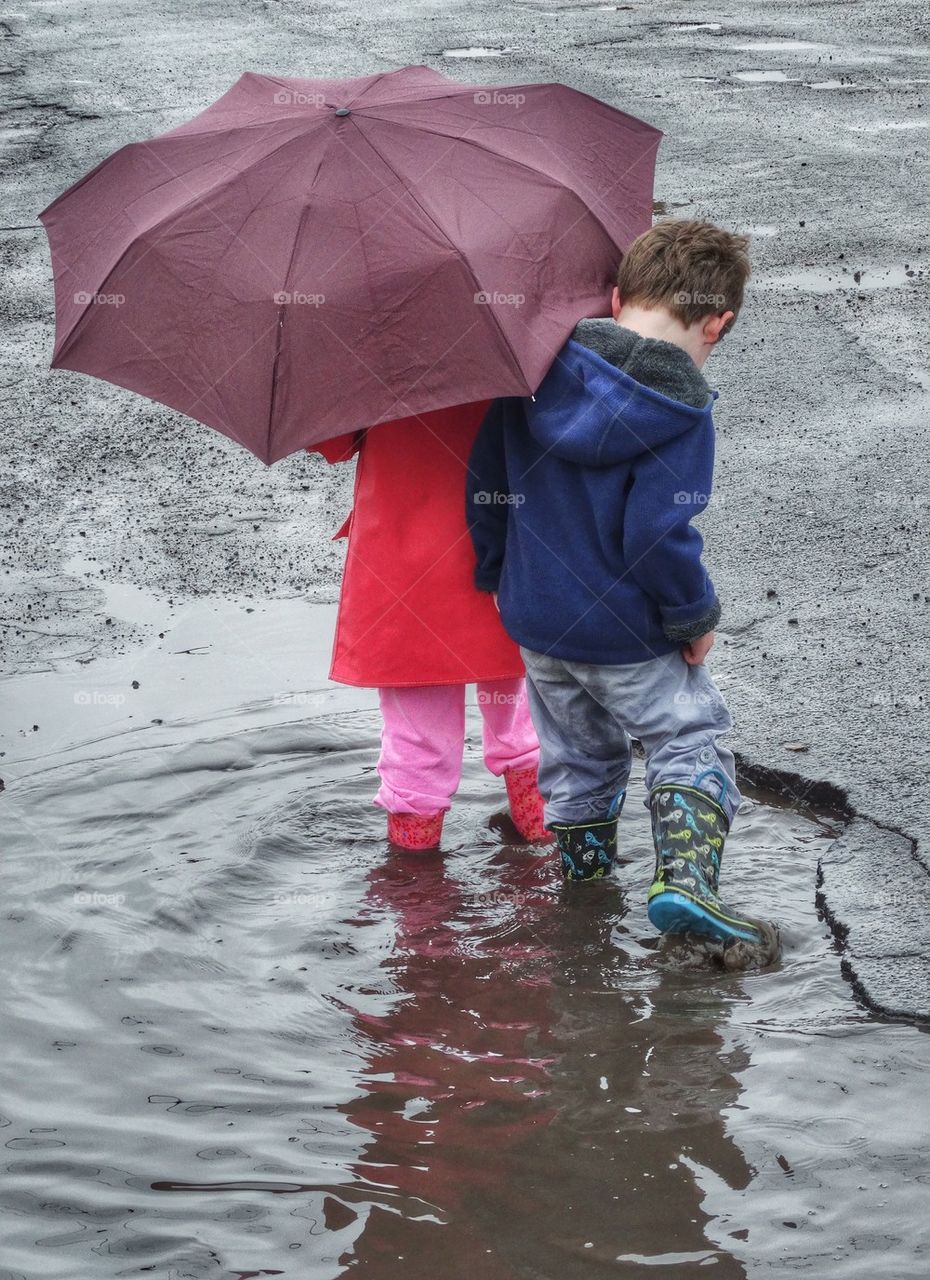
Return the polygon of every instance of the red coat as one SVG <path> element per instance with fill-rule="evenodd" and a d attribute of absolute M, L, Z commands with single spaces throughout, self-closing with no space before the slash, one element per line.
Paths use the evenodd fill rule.
<path fill-rule="evenodd" d="M 489 402 L 480 402 L 400 420 L 326 442 L 307 452 L 320 452 L 331 462 L 346 460 L 358 452 L 353 512 L 336 537 L 348 535 L 348 549 L 340 598 L 330 678 L 337 682 L 364 687 L 389 687 L 461 683 L 523 677 L 524 669 L 517 645 L 505 634 L 491 596 L 473 586 L 474 555 L 465 517 L 466 461 Z"/>

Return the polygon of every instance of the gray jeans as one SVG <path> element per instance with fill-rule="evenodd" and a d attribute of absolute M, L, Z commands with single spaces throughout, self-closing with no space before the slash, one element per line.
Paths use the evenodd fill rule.
<path fill-rule="evenodd" d="M 697 786 L 719 800 L 731 821 L 740 802 L 732 753 L 718 740 L 732 728 L 731 714 L 705 666 L 689 666 L 678 652 L 637 664 L 607 666 L 564 660 L 521 649 L 526 668 L 529 706 L 540 743 L 539 788 L 546 802 L 546 822 L 581 822 L 604 817 L 627 784 L 632 764 L 631 737 L 640 740 L 646 755 L 646 789 L 668 782 Z"/>

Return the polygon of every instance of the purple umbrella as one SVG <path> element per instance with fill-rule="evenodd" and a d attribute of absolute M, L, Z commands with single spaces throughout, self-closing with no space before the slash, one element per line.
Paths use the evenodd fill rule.
<path fill-rule="evenodd" d="M 53 201 L 39 216 L 49 236 L 55 281 L 56 338 L 51 366 L 84 372 L 131 389 L 227 434 L 268 463 L 339 433 L 462 403 L 534 392 L 578 318 L 603 312 L 620 253 L 650 224 L 658 129 L 559 83 L 492 88 L 455 82 L 421 65 L 349 80 L 294 79 L 246 73 L 215 104 L 176 130 L 121 148 Z"/>

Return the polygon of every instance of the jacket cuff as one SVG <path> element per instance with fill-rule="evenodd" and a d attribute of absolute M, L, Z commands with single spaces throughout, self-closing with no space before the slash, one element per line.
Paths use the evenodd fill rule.
<path fill-rule="evenodd" d="M 711 603 L 697 618 L 683 619 L 675 619 L 672 615 L 685 612 L 682 608 L 662 611 L 664 634 L 669 641 L 684 644 L 697 639 L 715 629 L 720 619 L 722 611 L 721 605 L 715 594 L 711 591 Z M 692 614 L 695 606 L 687 606 L 687 613 Z"/>
<path fill-rule="evenodd" d="M 474 575 L 474 584 L 477 590 L 492 593 L 499 591 L 499 584 L 501 575 L 500 570 L 493 570 L 476 568 Z"/>

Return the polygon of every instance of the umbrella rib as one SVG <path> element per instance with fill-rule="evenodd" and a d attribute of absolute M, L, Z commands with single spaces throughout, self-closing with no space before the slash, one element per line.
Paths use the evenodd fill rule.
<path fill-rule="evenodd" d="M 396 74 L 396 71 L 389 70 L 376 75 L 365 88 L 361 89 L 351 101 L 351 104 L 346 102 L 345 106 L 353 105 L 361 100 L 360 99 L 384 79 L 388 74 Z"/>
<path fill-rule="evenodd" d="M 279 361 L 283 344 L 284 321 L 288 310 L 287 303 L 279 304 L 279 320 L 275 337 L 275 350 L 272 365 L 272 373 L 268 420 L 266 430 L 266 456 L 270 457 L 273 431 Z M 284 281 L 282 292 L 287 292 L 291 272 L 309 209 L 312 186 L 301 212 L 298 228 L 295 233 Z M 314 178 L 315 183 L 321 172 L 337 135 L 335 131 L 331 131 L 328 141 L 319 160 Z"/>
<path fill-rule="evenodd" d="M 476 292 L 482 292 L 480 285 L 466 256 L 443 228 L 428 211 L 378 148 L 366 135 L 362 134 L 368 144 L 414 201 L 422 213 L 456 252 L 476 287 Z M 492 306 L 488 309 L 503 341 L 512 358 L 516 372 L 526 385 L 526 376 L 518 357 Z"/>

